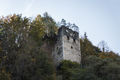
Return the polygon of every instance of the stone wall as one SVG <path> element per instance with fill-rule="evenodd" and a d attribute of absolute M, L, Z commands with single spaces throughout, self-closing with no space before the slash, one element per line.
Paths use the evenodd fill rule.
<path fill-rule="evenodd" d="M 65 34 L 63 37 L 63 42 L 64 40 L 63 45 L 63 59 L 68 60 L 74 61 L 80 63 L 81 59 L 80 48 L 80 43 L 79 39 L 76 39 L 74 42 L 74 39 L 70 37 L 69 40 Z"/>
<path fill-rule="evenodd" d="M 72 30 L 64 26 L 62 26 L 59 30 L 58 32 L 57 41 L 55 45 L 55 47 L 52 54 L 54 59 L 55 64 L 58 65 L 59 65 L 60 61 L 65 60 L 69 60 L 74 61 L 80 63 L 81 61 L 80 45 L 79 37 L 79 33 Z"/>

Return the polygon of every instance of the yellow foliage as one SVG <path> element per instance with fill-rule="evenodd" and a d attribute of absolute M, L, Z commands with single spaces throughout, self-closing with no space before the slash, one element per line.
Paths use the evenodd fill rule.
<path fill-rule="evenodd" d="M 118 55 L 112 52 L 101 52 L 103 53 L 99 53 L 99 57 L 104 59 L 105 58 L 110 58 L 115 59 Z"/>
<path fill-rule="evenodd" d="M 31 59 L 32 62 L 36 62 L 36 59 L 34 58 Z"/>
<path fill-rule="evenodd" d="M 11 75 L 8 71 L 7 73 L 5 69 L 2 69 L 0 73 L 0 79 L 5 80 L 11 80 Z"/>
<path fill-rule="evenodd" d="M 4 56 L 3 59 L 6 59 L 7 57 L 8 56 Z"/>

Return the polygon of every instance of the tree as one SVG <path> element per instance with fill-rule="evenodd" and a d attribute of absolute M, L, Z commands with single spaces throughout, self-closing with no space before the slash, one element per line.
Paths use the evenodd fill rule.
<path fill-rule="evenodd" d="M 109 47 L 108 47 L 106 42 L 104 41 L 100 41 L 102 42 L 99 42 L 98 46 L 104 54 L 104 52 L 108 52 L 109 51 Z"/>
<path fill-rule="evenodd" d="M 119 66 L 116 62 L 112 62 L 110 63 L 106 64 L 108 65 L 102 66 L 102 70 L 101 71 L 104 76 L 103 75 L 103 79 L 108 80 L 119 80 L 120 78 L 120 64 Z"/>
<path fill-rule="evenodd" d="M 15 62 L 15 66 L 16 64 L 15 69 L 17 69 L 13 72 L 17 74 L 14 76 L 15 80 L 41 80 L 39 79 L 46 80 L 55 80 L 55 71 L 52 61 L 49 60 L 51 60 L 45 53 L 40 51 L 36 49 L 33 49 L 30 54 L 19 54 L 16 61 Z"/>
<path fill-rule="evenodd" d="M 40 79 L 45 80 L 55 80 L 55 72 L 54 67 L 52 62 L 51 57 L 48 57 L 47 53 L 43 52 L 40 48 L 40 45 L 36 45 L 39 43 L 31 35 L 31 31 L 30 24 L 31 24 L 28 18 L 24 17 L 23 19 L 21 15 L 17 15 L 15 14 L 1 19 L 1 21 L 0 25 L 2 26 L 2 30 L 0 35 L 1 39 L 1 43 L 2 51 L 0 54 L 0 69 L 1 71 L 4 67 L 5 73 L 0 73 L 0 79 L 2 76 L 3 80 L 4 78 L 8 80 L 10 80 L 7 77 L 8 73 L 10 73 L 10 79 L 13 80 L 36 80 Z M 36 19 L 35 25 L 37 25 L 37 27 L 40 25 L 42 24 L 38 21 L 42 18 L 39 18 L 39 16 Z M 31 29 L 33 30 L 35 30 L 33 28 Z M 34 31 L 33 31 L 33 33 L 35 35 Z M 38 31 L 38 33 L 40 32 L 42 31 Z M 40 34 L 36 34 L 37 35 L 39 35 Z M 4 76 L 5 74 L 5 78 Z"/>
<path fill-rule="evenodd" d="M 42 19 L 41 15 L 39 15 L 35 18 L 36 19 L 32 21 L 30 29 L 30 34 L 36 42 L 38 42 L 39 45 L 42 45 L 42 40 L 44 37 L 46 33 L 44 32 L 46 31 L 45 24 L 43 22 L 43 17 Z"/>
<path fill-rule="evenodd" d="M 90 69 L 84 68 L 81 67 L 80 64 L 76 63 L 77 62 L 73 62 L 66 60 L 65 60 L 61 62 L 59 70 L 62 76 L 63 76 L 63 80 L 96 80 L 97 78 L 97 77 L 93 72 L 92 73 Z"/>
<path fill-rule="evenodd" d="M 10 73 L 7 73 L 3 68 L 0 72 L 0 80 L 11 80 L 10 75 Z"/>
<path fill-rule="evenodd" d="M 0 35 L 1 37 L 1 41 L 2 51 L 0 55 L 1 59 L 0 71 L 3 67 L 4 67 L 7 73 L 11 73 L 11 79 L 13 79 L 13 75 L 16 73 L 14 73 L 15 67 L 15 62 L 17 58 L 18 54 L 23 53 L 25 53 L 21 50 L 24 49 L 25 49 L 25 44 L 27 43 L 29 34 L 28 35 L 29 31 L 29 19 L 25 17 L 23 19 L 21 15 L 17 15 L 15 14 L 13 15 L 12 15 L 2 18 L 0 24 L 2 27 L 2 31 Z"/>
<path fill-rule="evenodd" d="M 55 35 L 56 33 L 57 35 L 57 25 L 55 21 L 54 21 L 52 17 L 49 16 L 47 12 L 45 12 L 43 18 L 43 23 L 45 24 L 46 30 L 46 35 L 49 37 L 53 38 Z"/>
<path fill-rule="evenodd" d="M 59 69 L 59 73 L 62 74 L 63 78 L 63 80 L 72 80 L 73 72 L 74 74 L 74 68 L 77 69 L 75 68 L 80 68 L 80 65 L 78 63 L 69 61 L 70 60 L 63 60 L 60 64 Z"/>
<path fill-rule="evenodd" d="M 82 60 L 81 61 L 83 62 L 81 62 L 83 65 L 84 67 L 85 62 L 85 58 L 88 56 L 92 56 L 90 55 L 95 56 L 99 56 L 97 55 L 101 52 L 99 48 L 94 46 L 89 40 L 87 37 L 86 33 L 85 33 L 83 38 L 80 39 L 80 44 L 81 48 L 80 51 L 81 49 L 81 54 Z"/>

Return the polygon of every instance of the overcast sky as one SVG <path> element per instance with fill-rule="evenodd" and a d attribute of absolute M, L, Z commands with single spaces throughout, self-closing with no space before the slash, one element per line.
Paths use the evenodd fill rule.
<path fill-rule="evenodd" d="M 0 0 L 0 16 L 6 16 L 6 15 L 15 13 L 18 14 L 23 14 L 23 16 L 32 17 L 34 18 L 37 14 L 43 14 L 44 12 L 48 12 L 55 20 L 56 21 L 61 21 L 62 17 L 63 18 L 68 22 L 74 23 L 78 26 L 79 26 L 80 31 L 80 35 L 83 35 L 85 31 L 86 32 L 87 32 L 88 37 L 93 44 L 97 46 L 100 41 L 102 40 L 106 41 L 111 50 L 116 51 L 114 52 L 120 53 L 120 0 Z"/>

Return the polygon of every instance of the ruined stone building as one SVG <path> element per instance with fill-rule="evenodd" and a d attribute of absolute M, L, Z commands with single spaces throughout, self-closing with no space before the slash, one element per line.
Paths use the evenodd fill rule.
<path fill-rule="evenodd" d="M 67 27 L 63 26 L 59 28 L 58 32 L 57 39 L 54 50 L 53 49 L 52 55 L 54 59 L 55 64 L 58 65 L 59 65 L 59 63 L 63 60 L 71 60 L 71 61 L 80 63 L 81 61 L 80 45 L 79 34 L 79 32 L 75 31 L 74 31 L 71 29 Z"/>

